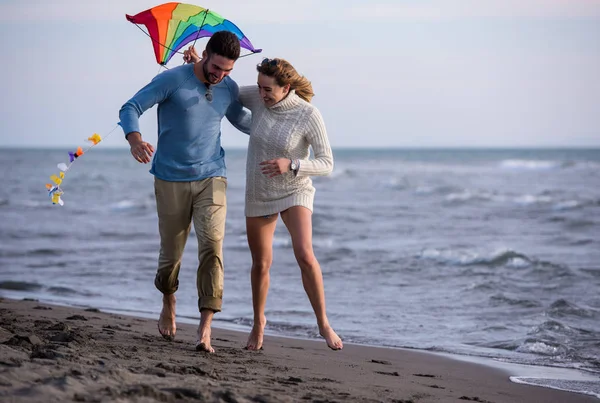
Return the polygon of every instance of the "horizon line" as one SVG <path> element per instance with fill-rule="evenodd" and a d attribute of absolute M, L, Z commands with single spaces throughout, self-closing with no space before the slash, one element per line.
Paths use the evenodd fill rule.
<path fill-rule="evenodd" d="M 454 150 L 459 149 L 488 150 L 492 149 L 499 150 L 539 149 L 550 150 L 556 149 L 589 150 L 600 150 L 600 144 L 595 145 L 501 145 L 490 145 L 486 146 L 472 145 L 455 145 L 450 146 L 446 145 L 426 146 L 392 146 L 388 145 L 376 146 L 331 146 L 332 150 L 371 150 L 375 151 L 398 150 Z M 0 145 L 0 150 L 13 150 L 17 149 L 28 150 L 63 150 L 66 148 L 71 148 L 74 146 L 58 146 L 54 145 L 48 146 L 33 146 L 11 145 Z M 221 146 L 225 151 L 230 150 L 246 150 L 248 146 Z M 128 146 L 106 146 L 101 149 L 112 150 L 129 150 Z"/>

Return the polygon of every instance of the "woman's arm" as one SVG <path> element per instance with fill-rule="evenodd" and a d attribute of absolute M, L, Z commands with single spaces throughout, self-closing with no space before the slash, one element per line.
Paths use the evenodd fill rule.
<path fill-rule="evenodd" d="M 239 100 L 242 105 L 252 111 L 261 101 L 260 96 L 258 91 L 258 87 L 255 85 L 250 85 L 248 86 L 243 86 L 239 87 Z"/>
<path fill-rule="evenodd" d="M 307 122 L 306 131 L 306 138 L 313 150 L 314 159 L 300 160 L 297 172 L 297 176 L 325 176 L 330 174 L 333 169 L 333 156 L 323 119 L 317 108 L 314 108 L 312 113 Z"/>

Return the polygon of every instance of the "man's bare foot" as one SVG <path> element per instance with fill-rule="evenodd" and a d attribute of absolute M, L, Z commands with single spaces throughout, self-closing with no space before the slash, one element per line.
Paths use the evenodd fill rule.
<path fill-rule="evenodd" d="M 341 339 L 329 325 L 320 328 L 320 335 L 325 338 L 326 341 L 329 348 L 333 350 L 340 350 L 344 347 Z"/>
<path fill-rule="evenodd" d="M 247 342 L 246 349 L 254 351 L 261 350 L 262 348 L 264 335 L 264 331 L 266 324 L 266 319 L 263 319 L 258 323 L 255 321 Z"/>
<path fill-rule="evenodd" d="M 169 295 L 163 295 L 163 307 L 159 318 L 158 325 L 158 329 L 163 338 L 170 341 L 174 339 L 176 332 L 176 321 L 175 317 L 176 313 L 176 299 L 174 293 Z"/>
<path fill-rule="evenodd" d="M 196 351 L 201 351 L 210 353 L 214 353 L 215 351 L 211 344 L 211 328 L 212 318 L 214 314 L 213 310 L 206 309 L 201 310 L 201 319 L 200 324 L 198 330 L 198 338 L 196 344 Z"/>

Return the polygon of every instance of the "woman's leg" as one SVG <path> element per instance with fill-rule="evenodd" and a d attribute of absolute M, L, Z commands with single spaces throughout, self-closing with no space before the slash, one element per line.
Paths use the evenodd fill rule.
<path fill-rule="evenodd" d="M 304 207 L 298 206 L 294 206 L 281 213 L 282 218 L 291 235 L 294 253 L 301 270 L 303 285 L 316 316 L 320 333 L 326 340 L 328 346 L 335 350 L 342 349 L 343 345 L 342 341 L 330 326 L 326 313 L 324 290 L 322 274 L 320 266 L 314 254 L 312 244 L 312 215 L 311 211 Z"/>
<path fill-rule="evenodd" d="M 247 342 L 247 349 L 252 350 L 258 350 L 262 348 L 266 318 L 264 313 L 270 280 L 270 276 L 269 272 L 272 262 L 272 247 L 274 234 L 278 217 L 278 214 L 274 214 L 268 217 L 246 217 L 247 238 L 252 258 L 251 278 L 252 296 L 254 319 L 253 327 Z"/>

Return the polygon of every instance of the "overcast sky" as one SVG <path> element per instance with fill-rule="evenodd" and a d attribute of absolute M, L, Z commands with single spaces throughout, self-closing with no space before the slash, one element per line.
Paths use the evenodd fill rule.
<path fill-rule="evenodd" d="M 232 77 L 241 85 L 256 83 L 255 65 L 264 57 L 284 57 L 312 81 L 316 95 L 313 102 L 323 113 L 332 147 L 484 147 L 561 146 L 600 147 L 600 0 L 341 0 L 288 2 L 280 0 L 203 0 L 195 4 L 212 9 L 235 23 L 264 54 L 248 56 L 237 61 Z M 103 135 L 116 125 L 120 106 L 159 72 L 149 38 L 125 19 L 125 14 L 135 14 L 161 2 L 138 0 L 83 1 L 79 0 L 0 0 L 0 38 L 2 42 L 0 130 L 0 146 L 69 147 L 86 144 L 85 139 L 95 132 Z M 223 121 L 223 144 L 227 147 L 245 147 L 248 138 Z M 152 108 L 142 117 L 142 131 L 146 140 L 156 144 L 156 109 Z M 120 129 L 106 139 L 105 147 L 127 146 Z M 181 56 L 174 56 L 168 67 L 181 65 Z M 207 40 L 203 38 L 195 45 L 202 50 Z"/>

